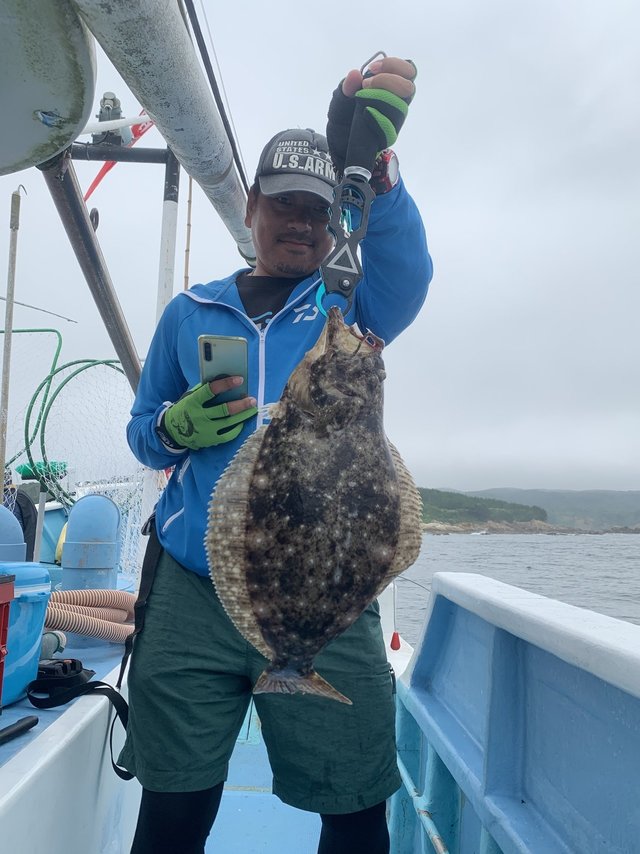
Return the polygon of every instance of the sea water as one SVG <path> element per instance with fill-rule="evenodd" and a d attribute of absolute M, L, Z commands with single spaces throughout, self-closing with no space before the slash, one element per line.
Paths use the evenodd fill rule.
<path fill-rule="evenodd" d="M 480 574 L 567 603 L 631 622 L 640 625 L 640 535 L 627 534 L 577 535 L 553 535 L 463 534 L 435 535 L 425 534 L 418 561 L 397 580 L 397 627 L 404 638 L 413 645 L 418 642 L 427 609 L 431 579 L 436 572 L 463 572 Z"/>

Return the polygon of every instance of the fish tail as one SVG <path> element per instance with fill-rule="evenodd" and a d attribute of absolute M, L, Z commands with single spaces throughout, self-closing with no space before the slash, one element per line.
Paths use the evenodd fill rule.
<path fill-rule="evenodd" d="M 313 670 L 309 673 L 304 675 L 292 670 L 267 670 L 260 675 L 253 689 L 253 693 L 309 694 L 323 697 L 347 704 L 352 705 L 352 701 L 339 692 L 317 673 Z"/>

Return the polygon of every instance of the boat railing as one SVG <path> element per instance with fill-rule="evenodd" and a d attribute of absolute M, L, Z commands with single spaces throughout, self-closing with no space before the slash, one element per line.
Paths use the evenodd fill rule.
<path fill-rule="evenodd" d="M 640 838 L 640 812 L 637 806 L 638 758 L 640 754 L 640 627 L 542 597 L 477 574 L 442 573 L 434 575 L 429 611 L 422 639 L 398 687 L 398 749 L 403 788 L 392 798 L 390 827 L 394 854 L 413 854 L 417 852 L 501 854 L 635 852 Z"/>

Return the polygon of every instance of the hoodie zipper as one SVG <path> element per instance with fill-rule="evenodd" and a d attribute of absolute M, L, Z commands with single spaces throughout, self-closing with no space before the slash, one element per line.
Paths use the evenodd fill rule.
<path fill-rule="evenodd" d="M 259 374 L 258 397 L 257 401 L 259 410 L 258 417 L 258 426 L 262 425 L 269 422 L 269 408 L 274 401 L 266 405 L 264 400 L 266 380 L 266 336 L 268 332 L 272 327 L 277 318 L 289 311 L 321 283 L 321 278 L 319 277 L 296 299 L 295 303 L 287 304 L 275 315 L 271 319 L 264 329 L 257 329 L 259 336 Z"/>

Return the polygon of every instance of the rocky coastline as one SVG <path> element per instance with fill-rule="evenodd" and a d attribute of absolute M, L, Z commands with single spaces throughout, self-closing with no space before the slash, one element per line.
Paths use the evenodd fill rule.
<path fill-rule="evenodd" d="M 484 523 L 471 522 L 455 524 L 451 524 L 433 521 L 423 523 L 423 532 L 434 535 L 461 534 L 534 534 L 559 535 L 591 534 L 598 535 L 607 533 L 626 534 L 640 534 L 640 528 L 616 527 L 604 530 L 591 530 L 557 526 L 541 521 L 534 520 L 527 522 L 493 522 L 489 521 Z"/>

